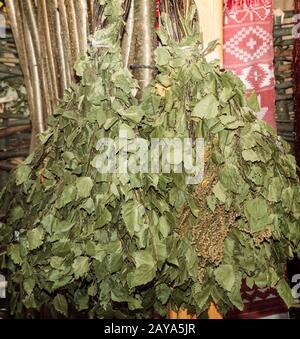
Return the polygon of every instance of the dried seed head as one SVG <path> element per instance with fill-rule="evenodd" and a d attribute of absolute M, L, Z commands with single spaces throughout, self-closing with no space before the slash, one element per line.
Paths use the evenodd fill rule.
<path fill-rule="evenodd" d="M 272 232 L 270 227 L 266 227 L 266 229 L 262 231 L 254 233 L 253 236 L 254 242 L 256 246 L 259 246 L 266 241 L 269 241 L 272 237 Z"/>
<path fill-rule="evenodd" d="M 236 215 L 234 211 L 226 211 L 223 206 L 217 206 L 214 214 L 207 206 L 207 197 L 211 195 L 212 189 L 217 180 L 217 175 L 218 169 L 214 166 L 210 166 L 207 163 L 206 175 L 202 183 L 197 188 L 193 196 L 197 202 L 199 210 L 199 218 L 196 224 L 191 227 L 192 239 L 192 243 L 195 247 L 197 254 L 205 262 L 205 266 L 210 263 L 219 265 L 223 258 L 223 245 L 225 240 L 232 225 L 234 224 Z M 181 214 L 181 222 L 178 230 L 180 237 L 184 237 L 189 230 L 188 220 L 189 210 L 187 207 Z M 199 281 L 204 279 L 205 267 L 199 267 L 198 277 Z"/>

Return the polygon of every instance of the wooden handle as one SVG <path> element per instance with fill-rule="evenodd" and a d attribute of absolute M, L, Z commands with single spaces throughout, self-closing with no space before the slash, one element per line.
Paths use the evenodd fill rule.
<path fill-rule="evenodd" d="M 224 19 L 223 8 L 224 4 L 223 0 L 194 0 L 197 7 L 200 27 L 200 31 L 203 32 L 204 46 L 205 48 L 212 41 L 219 40 L 219 44 L 215 52 L 207 57 L 208 61 L 218 59 L 221 61 L 221 65 L 223 65 L 223 45 L 224 41 L 223 37 Z"/>

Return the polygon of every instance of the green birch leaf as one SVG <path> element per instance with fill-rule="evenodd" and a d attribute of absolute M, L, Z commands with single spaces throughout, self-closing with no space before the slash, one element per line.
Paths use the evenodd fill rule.
<path fill-rule="evenodd" d="M 259 104 L 257 95 L 255 91 L 251 94 L 251 95 L 247 97 L 247 102 L 249 106 L 253 111 L 258 113 L 259 111 L 260 113 L 260 106 Z"/>
<path fill-rule="evenodd" d="M 267 199 L 272 202 L 279 202 L 281 199 L 283 188 L 282 180 L 279 178 L 272 178 L 268 187 L 268 190 Z"/>
<path fill-rule="evenodd" d="M 97 285 L 93 284 L 94 285 L 89 286 L 88 291 L 89 292 L 87 292 L 89 296 L 94 297 L 97 295 L 97 290 L 98 292 Z"/>
<path fill-rule="evenodd" d="M 292 307 L 294 304 L 294 298 L 293 298 L 291 289 L 288 283 L 283 279 L 281 279 L 277 285 L 276 288 L 280 296 L 286 304 L 288 307 Z"/>
<path fill-rule="evenodd" d="M 89 258 L 87 257 L 80 257 L 76 258 L 72 265 L 73 271 L 74 271 L 75 279 L 78 279 L 85 276 L 89 270 L 90 265 Z"/>
<path fill-rule="evenodd" d="M 20 245 L 19 245 L 13 244 L 15 245 L 11 245 L 8 250 L 8 254 L 11 258 L 14 263 L 18 265 L 21 265 L 23 262 L 24 261 L 21 256 L 21 252 Z"/>
<path fill-rule="evenodd" d="M 245 214 L 249 222 L 250 227 L 253 232 L 257 232 L 261 230 L 266 229 L 264 228 L 272 223 L 272 219 L 268 212 L 268 207 L 267 203 L 264 199 L 260 198 L 255 198 L 257 199 L 250 200 L 245 203 Z"/>
<path fill-rule="evenodd" d="M 250 149 L 251 150 L 246 150 L 242 152 L 242 157 L 243 155 L 244 160 L 251 162 L 256 162 L 260 161 L 260 158 L 258 154 L 254 150 Z"/>
<path fill-rule="evenodd" d="M 169 299 L 171 295 L 171 289 L 168 285 L 164 284 L 159 284 L 161 285 L 156 286 L 155 290 L 156 292 L 156 296 L 158 300 L 163 304 L 161 305 L 166 305 L 169 300 Z"/>
<path fill-rule="evenodd" d="M 19 186 L 23 184 L 28 180 L 31 173 L 31 168 L 29 166 L 23 165 L 21 165 L 17 168 L 16 173 L 16 184 Z"/>
<path fill-rule="evenodd" d="M 84 295 L 78 294 L 77 296 L 76 294 L 75 301 L 74 299 L 78 311 L 81 312 L 85 310 L 88 310 L 89 306 L 89 295 Z"/>
<path fill-rule="evenodd" d="M 52 268 L 60 270 L 65 259 L 61 257 L 52 257 L 50 260 L 50 264 Z"/>
<path fill-rule="evenodd" d="M 133 256 L 136 264 L 136 270 L 128 275 L 128 283 L 131 289 L 138 286 L 145 285 L 154 279 L 156 272 L 157 266 L 156 268 L 156 263 L 153 257 L 149 252 L 145 250 L 146 251 L 140 251 L 136 252 Z"/>
<path fill-rule="evenodd" d="M 218 284 L 226 290 L 230 292 L 232 289 L 235 283 L 235 278 L 234 269 L 232 265 L 226 265 L 228 264 L 224 265 L 221 265 L 216 269 L 214 273 L 216 281 L 218 282 Z"/>
<path fill-rule="evenodd" d="M 295 191 L 291 188 L 293 187 L 288 187 L 284 189 L 282 193 L 282 197 L 281 197 L 283 205 L 290 210 L 292 210 L 291 209 L 294 199 Z"/>
<path fill-rule="evenodd" d="M 241 187 L 242 184 L 244 184 L 242 179 L 241 181 L 241 175 L 238 169 L 235 165 L 230 164 L 226 164 L 222 170 L 221 170 L 219 175 L 221 184 L 225 187 L 225 189 L 235 192 L 238 192 Z"/>
<path fill-rule="evenodd" d="M 137 233 L 142 230 L 143 222 L 143 217 L 145 213 L 145 208 L 139 203 L 135 201 L 129 201 L 122 206 L 122 216 L 128 231 L 131 237 L 136 233 Z"/>
<path fill-rule="evenodd" d="M 107 208 L 101 208 L 100 212 L 100 216 L 97 221 L 96 224 L 96 228 L 101 228 L 110 223 L 112 219 L 112 215 L 111 214 Z"/>
<path fill-rule="evenodd" d="M 81 208 L 87 212 L 87 213 L 91 215 L 94 211 L 95 213 L 95 206 L 94 202 L 92 198 L 90 198 L 86 200 L 80 207 Z"/>
<path fill-rule="evenodd" d="M 90 196 L 92 189 L 94 184 L 91 178 L 87 177 L 82 177 L 77 179 L 76 184 L 77 190 L 77 194 L 78 198 L 86 198 Z"/>
<path fill-rule="evenodd" d="M 31 295 L 34 289 L 35 285 L 36 284 L 35 279 L 31 278 L 28 278 L 24 280 L 23 285 L 25 292 L 29 295 Z"/>
<path fill-rule="evenodd" d="M 159 66 L 163 66 L 167 65 L 170 61 L 171 56 L 167 48 L 165 47 L 160 47 L 158 48 L 157 48 L 155 53 L 156 61 Z"/>
<path fill-rule="evenodd" d="M 27 233 L 28 247 L 29 250 L 34 250 L 38 248 L 43 244 L 44 232 L 42 228 L 40 227 L 39 227 L 32 230 Z"/>
<path fill-rule="evenodd" d="M 12 222 L 14 223 L 15 222 L 23 218 L 24 214 L 24 211 L 22 207 L 18 206 L 16 207 L 12 210 L 10 215 L 11 221 Z"/>
<path fill-rule="evenodd" d="M 214 186 L 213 191 L 213 192 L 216 197 L 221 203 L 225 203 L 226 201 L 227 196 L 226 194 L 226 190 L 222 184 L 220 183 L 222 182 L 219 182 Z"/>
<path fill-rule="evenodd" d="M 217 202 L 216 197 L 212 196 L 209 196 L 207 199 L 207 204 L 210 209 L 214 214 L 215 211 Z M 225 199 L 226 201 L 226 198 Z"/>
<path fill-rule="evenodd" d="M 138 124 L 139 123 L 140 123 L 145 114 L 141 107 L 137 106 L 132 106 L 123 112 L 119 112 L 119 113 L 122 117 L 126 119 L 134 122 Z"/>
<path fill-rule="evenodd" d="M 52 291 L 55 291 L 67 286 L 74 280 L 72 276 L 70 275 L 65 275 L 60 279 L 55 281 L 52 287 Z"/>
<path fill-rule="evenodd" d="M 195 117 L 203 119 L 203 118 L 207 119 L 211 119 L 216 118 L 219 112 L 219 111 L 218 107 L 219 103 L 217 99 L 213 94 L 208 94 L 210 95 L 205 96 L 195 107 L 192 113 L 192 116 Z"/>
<path fill-rule="evenodd" d="M 232 88 L 228 87 L 224 87 L 222 90 L 221 94 L 220 95 L 220 100 L 225 103 L 227 103 L 235 94 Z"/>
<path fill-rule="evenodd" d="M 52 230 L 53 234 L 56 234 L 54 235 L 65 233 L 71 230 L 74 225 L 74 224 L 70 222 L 67 220 L 61 221 L 57 219 L 56 219 L 53 225 Z"/>
<path fill-rule="evenodd" d="M 54 298 L 53 302 L 53 305 L 56 311 L 65 316 L 66 318 L 68 315 L 68 304 L 66 299 L 64 295 L 59 294 Z"/>
<path fill-rule="evenodd" d="M 62 193 L 59 197 L 56 202 L 56 207 L 59 209 L 64 207 L 70 203 L 71 202 L 75 201 L 76 197 L 76 187 L 72 185 L 67 185 L 64 189 Z"/>
<path fill-rule="evenodd" d="M 123 255 L 119 253 L 115 253 L 110 256 L 108 264 L 108 269 L 111 274 L 118 272 L 122 267 L 124 263 L 123 260 Z"/>
<path fill-rule="evenodd" d="M 159 220 L 159 228 L 161 235 L 165 238 L 167 238 L 169 234 L 171 229 L 167 219 L 166 217 L 162 216 Z"/>
<path fill-rule="evenodd" d="M 242 282 L 240 278 L 235 284 L 230 293 L 228 293 L 228 296 L 231 302 L 239 311 L 243 311 L 244 307 L 244 305 L 241 293 L 241 288 Z"/>

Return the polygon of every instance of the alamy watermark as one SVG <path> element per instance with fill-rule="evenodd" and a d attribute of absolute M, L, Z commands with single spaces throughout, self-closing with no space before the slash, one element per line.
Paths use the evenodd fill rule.
<path fill-rule="evenodd" d="M 95 159 L 95 166 L 99 173 L 106 174 L 112 174 L 116 173 L 123 174 L 130 174 L 147 173 L 156 174 L 185 173 L 186 184 L 199 184 L 203 181 L 204 175 L 204 139 L 196 139 L 186 138 L 182 139 L 178 138 L 152 138 L 150 141 L 142 138 L 132 138 L 126 130 L 122 129 L 119 132 L 119 137 L 115 139 L 107 138 L 103 138 L 98 141 L 96 148 L 99 153 Z"/>
<path fill-rule="evenodd" d="M 295 299 L 299 299 L 300 297 L 300 274 L 299 274 L 292 276 L 292 283 L 296 285 L 294 286 L 293 286 L 292 290 L 292 294 L 294 298 Z"/>

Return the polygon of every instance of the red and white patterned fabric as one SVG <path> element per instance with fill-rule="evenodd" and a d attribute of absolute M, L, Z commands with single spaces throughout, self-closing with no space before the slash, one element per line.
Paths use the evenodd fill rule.
<path fill-rule="evenodd" d="M 275 117 L 275 83 L 273 63 L 274 58 L 273 41 L 273 12 L 271 0 L 225 0 L 224 42 L 224 67 L 232 71 L 242 79 L 250 93 L 256 90 L 261 108 L 261 110 L 258 114 L 258 118 L 264 120 L 269 123 L 272 127 L 276 128 Z"/>

